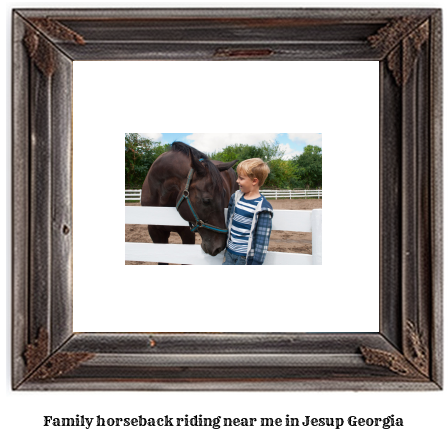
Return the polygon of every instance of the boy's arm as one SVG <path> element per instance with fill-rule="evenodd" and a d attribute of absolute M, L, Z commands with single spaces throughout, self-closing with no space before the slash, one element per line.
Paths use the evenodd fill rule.
<path fill-rule="evenodd" d="M 259 215 L 255 231 L 254 238 L 254 256 L 251 265 L 259 265 L 263 264 L 267 253 L 272 226 L 272 218 L 271 213 L 267 211 L 259 212 Z"/>

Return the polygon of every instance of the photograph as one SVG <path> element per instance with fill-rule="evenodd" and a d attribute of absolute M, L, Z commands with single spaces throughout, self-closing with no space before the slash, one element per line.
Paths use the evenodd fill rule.
<path fill-rule="evenodd" d="M 125 138 L 125 199 L 126 217 L 125 240 L 135 245 L 126 245 L 126 264 L 138 265 L 149 264 L 169 264 L 170 259 L 185 264 L 230 264 L 241 265 L 282 264 L 322 264 L 322 134 L 302 133 L 256 134 L 126 133 Z M 164 253 L 160 245 L 171 243 L 170 252 Z M 197 247 L 178 247 L 182 245 L 200 245 L 201 250 Z"/>

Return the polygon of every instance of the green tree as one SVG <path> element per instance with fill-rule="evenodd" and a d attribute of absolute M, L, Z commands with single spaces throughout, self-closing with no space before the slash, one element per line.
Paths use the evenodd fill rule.
<path fill-rule="evenodd" d="M 247 144 L 233 144 L 225 147 L 222 151 L 218 152 L 211 153 L 210 156 L 211 159 L 220 161 L 225 162 L 229 162 L 234 160 L 243 161 L 247 159 L 252 158 L 259 157 L 260 153 L 256 146 L 252 146 Z"/>
<path fill-rule="evenodd" d="M 318 188 L 322 187 L 322 148 L 317 146 L 307 145 L 302 154 L 292 158 L 292 163 L 295 168 L 295 174 L 301 186 L 305 186 L 305 188 Z"/>
<path fill-rule="evenodd" d="M 289 161 L 283 159 L 284 153 L 277 141 L 261 141 L 258 145 L 238 144 L 229 145 L 219 152 L 215 152 L 211 154 L 211 159 L 227 162 L 237 159 L 240 162 L 252 158 L 260 158 L 270 166 L 270 173 L 264 184 L 265 187 L 290 188 L 295 179 L 294 168 Z"/>
<path fill-rule="evenodd" d="M 141 136 L 137 133 L 125 133 L 125 185 L 133 187 L 141 187 L 148 171 L 150 167 L 157 157 L 168 149 L 171 145 L 161 145 L 161 143 Z"/>
<path fill-rule="evenodd" d="M 295 168 L 290 160 L 276 159 L 268 163 L 270 168 L 270 173 L 264 185 L 266 187 L 285 189 L 293 188 L 297 186 L 297 183 L 295 175 Z"/>
<path fill-rule="evenodd" d="M 285 152 L 280 148 L 280 144 L 276 141 L 273 142 L 263 141 L 259 143 L 260 157 L 270 167 L 270 172 L 264 184 L 265 187 L 285 188 L 289 188 L 290 184 L 290 177 L 293 176 L 293 172 L 289 172 L 289 167 L 287 161 L 283 159 Z"/>

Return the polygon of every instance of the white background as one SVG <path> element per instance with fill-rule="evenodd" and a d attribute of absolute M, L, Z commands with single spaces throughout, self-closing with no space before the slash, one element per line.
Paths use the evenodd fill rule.
<path fill-rule="evenodd" d="M 378 332 L 379 238 L 379 62 L 175 62 L 74 62 L 74 77 L 74 325 L 74 331 L 116 331 L 295 332 L 299 331 Z M 325 192 L 323 204 L 323 266 L 264 266 L 247 269 L 216 266 L 124 266 L 123 149 L 124 132 L 227 132 L 321 132 L 323 136 L 323 187 Z"/>
<path fill-rule="evenodd" d="M 2 350 L 3 390 L 3 405 L 0 429 L 5 436 L 30 435 L 36 437 L 83 436 L 87 433 L 91 436 L 166 436 L 178 433 L 184 436 L 209 436 L 215 432 L 223 436 L 302 436 L 306 437 L 359 436 L 385 436 L 392 437 L 427 436 L 444 437 L 448 429 L 446 423 L 446 407 L 448 403 L 446 392 L 358 392 L 311 393 L 291 392 L 247 393 L 186 392 L 154 393 L 150 392 L 92 393 L 64 392 L 11 392 L 10 387 L 10 344 L 11 334 L 10 263 L 9 259 L 11 245 L 10 236 L 11 225 L 9 213 L 6 217 L 6 262 L 4 272 L 6 280 L 4 319 L 5 346 Z M 329 428 L 271 429 L 251 429 L 235 428 L 212 431 L 207 428 L 195 428 L 175 429 L 174 433 L 170 428 L 153 430 L 137 429 L 92 429 L 88 431 L 81 429 L 42 428 L 43 415 L 67 417 L 78 414 L 93 417 L 100 414 L 104 417 L 148 416 L 179 416 L 200 414 L 207 416 L 261 417 L 265 416 L 276 417 L 310 415 L 320 417 L 346 417 L 350 415 L 369 417 L 383 417 L 393 414 L 404 419 L 405 427 L 386 430 L 375 428 L 354 428 L 344 427 L 343 431 L 335 431 Z M 6 61 L 5 65 L 6 103 L 6 117 L 2 124 L 7 135 L 7 144 L 10 145 L 10 11 L 11 7 L 91 6 L 116 6 L 110 3 L 77 3 L 5 2 Z M 336 3 L 328 2 L 316 4 L 290 3 L 285 6 L 330 6 L 408 7 L 412 6 L 429 7 L 442 7 L 442 2 L 346 3 Z M 4 149 L 4 161 L 6 165 L 6 201 L 10 212 L 10 168 L 11 152 L 10 147 Z M 119 6 L 126 7 L 139 5 L 128 3 Z M 245 6 L 261 5 L 254 3 L 244 3 Z M 272 3 L 264 6 L 280 6 Z M 327 141 L 324 135 L 324 148 Z"/>

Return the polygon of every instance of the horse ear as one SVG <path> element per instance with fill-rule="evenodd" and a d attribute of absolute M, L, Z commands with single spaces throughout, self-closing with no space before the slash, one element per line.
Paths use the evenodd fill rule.
<path fill-rule="evenodd" d="M 199 176 L 204 176 L 206 175 L 206 171 L 205 167 L 201 164 L 200 160 L 197 158 L 191 153 L 190 156 L 190 165 L 195 171 Z"/>
<path fill-rule="evenodd" d="M 219 171 L 224 171 L 229 169 L 235 165 L 238 161 L 239 160 L 233 160 L 233 161 L 225 163 L 220 162 L 215 164 Z"/>

